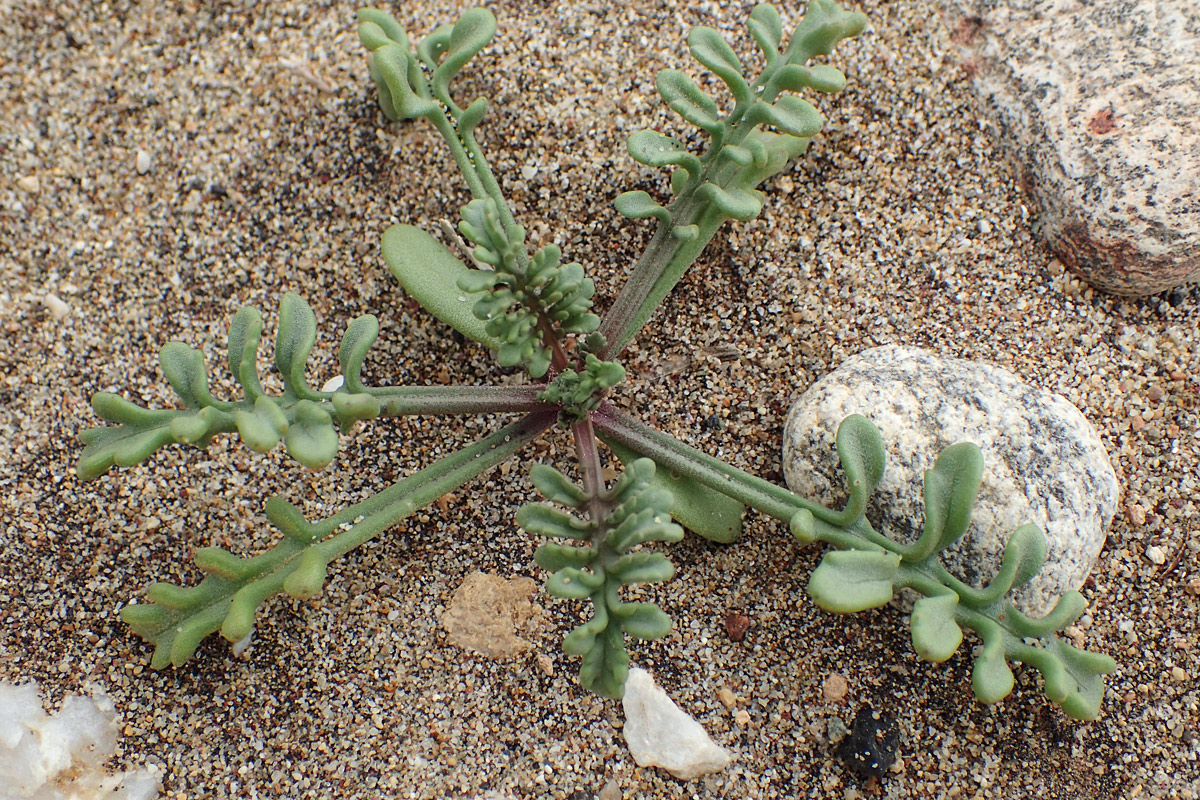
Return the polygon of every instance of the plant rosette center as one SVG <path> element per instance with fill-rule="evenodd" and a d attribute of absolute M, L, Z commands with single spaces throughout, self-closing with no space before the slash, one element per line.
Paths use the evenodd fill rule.
<path fill-rule="evenodd" d="M 582 372 L 567 368 L 560 373 L 538 395 L 538 400 L 558 407 L 560 423 L 565 426 L 582 421 L 592 412 L 596 410 L 607 391 L 621 382 L 625 376 L 625 370 L 619 363 L 601 360 L 589 352 L 586 357 Z"/>

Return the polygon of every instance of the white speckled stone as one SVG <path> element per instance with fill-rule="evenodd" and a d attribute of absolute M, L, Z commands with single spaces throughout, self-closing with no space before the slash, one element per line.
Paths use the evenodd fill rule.
<path fill-rule="evenodd" d="M 1200 80 L 1200 7 L 1195 0 L 949 0 L 947 19 L 964 53 L 964 64 L 990 108 L 1040 212 L 1039 228 L 1064 263 L 1095 287 L 1120 294 L 1144 295 L 1163 291 L 1200 276 Z"/>
<path fill-rule="evenodd" d="M 976 586 L 983 586 L 998 568 L 1008 536 L 1021 524 L 1035 523 L 1047 534 L 1048 560 L 1040 573 L 1014 596 L 1016 606 L 1036 617 L 1050 611 L 1060 594 L 1081 586 L 1102 546 L 1119 499 L 1119 484 L 1106 452 L 1093 427 L 1064 397 L 1027 386 L 1007 370 L 961 359 L 943 358 L 917 348 L 885 345 L 854 356 L 808 389 L 792 407 L 784 428 L 784 472 L 791 490 L 834 507 L 844 503 L 846 495 L 834 444 L 837 425 L 850 414 L 863 414 L 880 429 L 888 460 L 883 480 L 867 510 L 869 520 L 890 536 L 911 543 L 924 524 L 923 475 L 944 448 L 959 441 L 972 441 L 981 448 L 984 461 L 983 480 L 971 525 L 964 537 L 944 554 L 950 571 Z"/>
<path fill-rule="evenodd" d="M 732 759 L 731 753 L 713 742 L 701 725 L 679 708 L 662 689 L 656 685 L 651 675 L 643 669 L 631 668 L 627 677 L 623 702 L 626 719 L 623 732 L 633 758 L 639 766 L 659 766 L 677 778 L 688 780 L 724 769 Z"/>

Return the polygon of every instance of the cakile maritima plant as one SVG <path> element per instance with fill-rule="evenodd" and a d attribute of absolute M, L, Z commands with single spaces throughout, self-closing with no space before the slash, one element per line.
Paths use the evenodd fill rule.
<path fill-rule="evenodd" d="M 671 580 L 675 568 L 663 553 L 642 545 L 679 540 L 686 529 L 722 543 L 737 540 L 747 506 L 784 522 L 799 541 L 831 546 L 807 584 L 814 602 L 829 611 L 852 612 L 884 605 L 903 587 L 919 594 L 911 615 L 912 643 L 919 657 L 934 662 L 951 658 L 969 628 L 983 641 L 973 667 L 973 690 L 984 703 L 1000 700 L 1014 687 L 1009 662 L 1025 662 L 1041 672 L 1046 695 L 1074 718 L 1095 718 L 1112 658 L 1075 648 L 1055 635 L 1083 612 L 1084 599 L 1072 591 L 1042 620 L 1023 616 L 1006 598 L 1037 573 L 1047 554 L 1042 532 L 1030 525 L 1013 532 L 997 576 L 982 590 L 957 580 L 938 557 L 966 531 L 982 475 L 980 450 L 966 442 L 946 449 L 925 476 L 925 526 L 916 543 L 903 545 L 873 528 L 863 514 L 885 468 L 879 432 L 862 416 L 843 421 L 835 442 L 850 494 L 845 509 L 829 509 L 744 472 L 641 423 L 608 401 L 626 374 L 617 359 L 720 228 L 729 220 L 747 221 L 760 213 L 764 199 L 756 187 L 785 168 L 823 127 L 822 115 L 796 92 L 838 92 L 847 80 L 837 68 L 811 62 L 862 31 L 867 19 L 828 0 L 814 0 L 786 43 L 780 16 L 770 4 L 753 8 L 748 30 L 762 52 L 762 73 L 748 77 L 738 56 L 717 31 L 700 26 L 688 35 L 689 50 L 728 90 L 727 112 L 682 71 L 662 70 L 656 88 L 673 111 L 703 132 L 707 144 L 702 151 L 650 129 L 629 136 L 628 153 L 646 166 L 670 168 L 671 203 L 663 205 L 641 190 L 620 194 L 614 204 L 626 218 L 654 218 L 655 232 L 604 317 L 593 314 L 594 283 L 553 244 L 532 251 L 475 136 L 489 101 L 459 101 L 450 89 L 455 76 L 493 37 L 497 25 L 489 10 L 473 9 L 413 44 L 391 15 L 371 8 L 359 12 L 359 31 L 384 114 L 391 120 L 425 120 L 444 138 L 473 198 L 461 211 L 458 230 L 470 245 L 471 267 L 430 234 L 396 224 L 383 235 L 383 256 L 407 292 L 444 323 L 494 350 L 500 365 L 524 367 L 531 381 L 521 386 L 380 387 L 363 385 L 360 367 L 380 328 L 368 314 L 351 322 L 337 353 L 344 382 L 333 391 L 313 389 L 305 380 L 305 365 L 317 337 L 314 313 L 296 294 L 283 296 L 274 353 L 284 391 L 270 395 L 259 381 L 257 360 L 262 324 L 259 312 L 245 307 L 232 318 L 228 346 L 228 367 L 245 394 L 223 402 L 210 395 L 202 353 L 178 341 L 164 346 L 159 363 L 182 408 L 150 411 L 114 394 L 97 393 L 92 407 L 110 425 L 85 431 L 78 475 L 93 480 L 113 466 L 133 465 L 173 442 L 203 447 L 217 434 L 237 434 L 248 447 L 265 453 L 282 443 L 289 455 L 314 470 L 330 464 L 339 446 L 339 434 L 357 423 L 410 414 L 515 414 L 516 421 L 327 519 L 310 523 L 295 506 L 276 496 L 266 501 L 266 516 L 282 535 L 272 549 L 247 559 L 213 546 L 196 551 L 195 563 L 207 576 L 193 587 L 154 583 L 143 601 L 125 606 L 122 618 L 154 647 L 152 666 L 182 665 L 215 630 L 234 643 L 250 635 L 259 606 L 281 591 L 302 599 L 321 592 L 329 563 L 517 453 L 555 424 L 572 432 L 580 485 L 547 464 L 533 466 L 530 479 L 549 503 L 526 505 L 516 515 L 521 528 L 548 538 L 534 557 L 549 572 L 548 593 L 591 603 L 592 616 L 565 638 L 564 649 L 581 657 L 580 683 L 607 696 L 621 696 L 628 669 L 626 635 L 651 640 L 667 635 L 673 623 L 655 604 L 622 600 L 623 586 Z M 605 485 L 600 441 L 625 465 L 615 484 Z"/>

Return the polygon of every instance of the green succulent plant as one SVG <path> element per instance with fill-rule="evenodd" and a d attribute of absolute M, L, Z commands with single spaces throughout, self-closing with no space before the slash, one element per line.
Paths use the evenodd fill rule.
<path fill-rule="evenodd" d="M 265 392 L 256 373 L 262 318 L 250 308 L 232 318 L 228 367 L 245 394 L 232 402 L 213 399 L 200 352 L 178 341 L 163 347 L 159 363 L 182 408 L 150 411 L 112 393 L 95 394 L 92 407 L 110 425 L 86 431 L 77 474 L 95 480 L 113 466 L 131 466 L 171 443 L 204 447 L 217 434 L 236 434 L 250 448 L 266 452 L 279 445 L 304 466 L 321 470 L 335 457 L 341 431 L 361 422 L 415 414 L 516 414 L 516 421 L 327 519 L 312 523 L 281 497 L 266 501 L 267 516 L 282 536 L 271 550 L 246 559 L 212 546 L 197 551 L 194 562 L 207 576 L 190 588 L 157 582 L 121 616 L 154 647 L 152 666 L 182 665 L 214 631 L 234 642 L 249 635 L 260 606 L 278 593 L 307 598 L 320 592 L 331 562 L 518 452 L 555 424 L 571 430 L 580 484 L 547 465 L 534 465 L 530 478 L 549 503 L 526 505 L 516 515 L 521 528 L 553 540 L 538 549 L 535 560 L 550 573 L 548 593 L 591 603 L 593 615 L 565 638 L 564 649 L 580 658 L 580 683 L 607 696 L 621 696 L 628 667 L 626 636 L 652 640 L 668 634 L 672 622 L 655 604 L 622 600 L 622 587 L 669 580 L 676 572 L 665 554 L 648 545 L 679 540 L 686 529 L 720 543 L 738 539 L 747 507 L 783 521 L 801 543 L 830 545 L 807 587 L 817 605 L 842 614 L 884 605 L 903 587 L 919 593 L 911 617 L 913 648 L 926 661 L 944 661 L 957 652 L 968 628 L 983 642 L 971 679 L 978 698 L 994 703 L 1014 686 L 1009 662 L 1027 662 L 1042 673 L 1046 695 L 1074 718 L 1094 718 L 1100 711 L 1102 676 L 1116 667 L 1109 657 L 1077 649 L 1056 637 L 1085 607 L 1080 594 L 1071 592 L 1042 620 L 1020 615 L 1006 597 L 1036 574 L 1046 557 L 1045 539 L 1033 525 L 1014 531 L 997 576 L 981 590 L 959 581 L 942 566 L 938 556 L 966 532 L 983 470 L 978 447 L 965 443 L 948 447 L 925 477 L 926 527 L 915 544 L 902 545 L 872 527 L 863 514 L 885 468 L 879 433 L 864 417 L 850 417 L 838 428 L 837 449 L 850 493 L 845 509 L 828 509 L 733 467 L 636 420 L 607 400 L 626 375 L 617 359 L 724 223 L 758 216 L 764 201 L 757 187 L 804 152 L 825 121 L 796 91 L 838 92 L 847 79 L 833 66 L 812 63 L 866 26 L 863 14 L 845 12 L 832 0 L 814 0 L 786 43 L 780 16 L 769 4 L 755 6 L 747 25 L 762 54 L 763 70 L 752 77 L 718 31 L 697 27 L 687 38 L 692 55 L 725 85 L 733 105 L 727 113 L 683 71 L 663 70 L 656 88 L 672 110 L 703 133 L 707 143 L 701 151 L 653 130 L 637 131 L 627 140 L 630 156 L 648 166 L 669 168 L 672 200 L 664 206 L 641 190 L 620 194 L 614 204 L 625 217 L 654 219 L 655 232 L 606 315 L 592 312 L 594 285 L 579 263 L 566 263 L 556 245 L 531 251 L 474 134 L 489 108 L 483 97 L 461 105 L 450 88 L 458 72 L 491 41 L 497 27 L 491 12 L 475 8 L 413 44 L 391 15 L 371 8 L 359 12 L 359 31 L 384 114 L 391 120 L 426 120 L 444 138 L 473 198 L 460 212 L 459 232 L 471 244 L 472 267 L 426 231 L 400 224 L 383 233 L 383 257 L 407 292 L 442 322 L 494 350 L 500 365 L 524 367 L 531 381 L 521 386 L 374 387 L 363 384 L 360 367 L 380 328 L 369 314 L 351 322 L 338 353 L 344 383 L 333 391 L 315 390 L 305 382 L 305 366 L 317 334 L 314 313 L 296 294 L 283 297 L 274 358 L 285 388 L 277 397 Z M 602 440 L 625 466 L 611 487 L 603 482 Z"/>

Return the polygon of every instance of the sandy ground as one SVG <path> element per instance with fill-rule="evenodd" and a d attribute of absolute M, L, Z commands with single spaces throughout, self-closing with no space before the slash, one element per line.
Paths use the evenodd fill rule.
<path fill-rule="evenodd" d="M 402 294 L 377 255 L 380 232 L 397 220 L 433 229 L 466 199 L 448 156 L 426 124 L 384 124 L 355 34 L 350 3 L 0 3 L 0 326 L 0 436 L 0 679 L 38 679 L 53 702 L 92 683 L 110 693 L 125 721 L 121 765 L 161 764 L 168 798 L 456 798 L 491 792 L 518 798 L 589 798 L 611 779 L 626 798 L 1200 797 L 1197 703 L 1200 598 L 1186 589 L 1200 574 L 1197 471 L 1200 460 L 1200 288 L 1136 301 L 1094 294 L 1064 273 L 1031 230 L 1035 223 L 933 6 L 914 0 L 863 3 L 872 27 L 833 58 L 850 76 L 849 90 L 822 103 L 831 123 L 803 161 L 768 184 L 764 215 L 719 237 L 625 358 L 630 377 L 618 401 L 677 436 L 758 474 L 781 481 L 779 433 L 790 399 L 856 351 L 899 342 L 1002 365 L 1076 403 L 1101 434 L 1124 486 L 1122 506 L 1089 583 L 1081 639 L 1118 660 L 1098 722 L 1073 723 L 1041 696 L 1037 674 L 1021 669 L 1013 696 L 991 708 L 973 701 L 966 650 L 941 666 L 916 660 L 898 609 L 838 617 L 813 608 L 803 589 L 820 553 L 799 548 L 780 525 L 752 515 L 743 542 L 729 548 L 690 538 L 670 549 L 680 577 L 650 593 L 677 622 L 668 638 L 633 654 L 737 759 L 726 772 L 686 784 L 634 764 L 622 741 L 620 705 L 582 692 L 559 640 L 578 621 L 579 606 L 540 595 L 530 654 L 495 662 L 449 646 L 438 619 L 452 592 L 472 570 L 545 580 L 511 514 L 531 494 L 524 465 L 506 465 L 336 564 L 320 599 L 272 601 L 244 658 L 214 638 L 182 669 L 151 672 L 148 649 L 116 617 L 152 580 L 196 580 L 189 553 L 210 543 L 256 553 L 276 536 L 262 517 L 262 499 L 277 492 L 319 519 L 496 427 L 499 419 L 410 419 L 359 426 L 323 473 L 222 440 L 205 452 L 179 447 L 85 485 L 73 475 L 81 430 L 97 423 L 86 401 L 94 390 L 120 391 L 145 403 L 170 402 L 155 353 L 172 338 L 202 348 L 215 375 L 223 375 L 224 335 L 234 310 L 249 303 L 264 311 L 270 333 L 280 294 L 297 290 L 315 306 L 321 332 L 311 374 L 318 383 L 333 374 L 340 331 L 357 314 L 377 313 L 384 332 L 365 369 L 370 382 L 399 384 L 506 382 L 479 347 L 460 345 Z M 610 200 L 626 188 L 662 192 L 665 178 L 626 157 L 623 137 L 642 126 L 683 132 L 653 92 L 655 70 L 688 63 L 682 36 L 694 23 L 718 26 L 747 54 L 746 4 L 666 2 L 560 3 L 509 1 L 494 6 L 502 31 L 461 83 L 464 96 L 486 93 L 495 108 L 481 130 L 495 168 L 534 241 L 556 241 L 594 275 L 605 307 L 651 228 L 619 218 Z M 896 714 L 902 735 L 899 770 L 877 786 L 861 786 L 833 759 L 826 731 L 867 701 Z M 397 10 L 408 30 L 423 33 L 454 15 L 423 0 Z M 832 672 L 849 679 L 844 701 L 824 701 L 820 686 Z M 754 624 L 740 643 L 724 632 L 728 613 L 747 614 Z M 569 449 L 557 433 L 531 453 L 543 459 Z M 52 293 L 70 307 L 61 317 L 43 299 Z M 732 710 L 717 700 L 722 687 L 738 698 Z"/>

